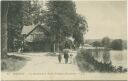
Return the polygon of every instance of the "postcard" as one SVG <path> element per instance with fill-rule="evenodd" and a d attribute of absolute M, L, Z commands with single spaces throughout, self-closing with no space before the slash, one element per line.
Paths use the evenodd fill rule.
<path fill-rule="evenodd" d="M 127 62 L 127 1 L 125 0 L 65 0 L 40 0 L 12 1 L 1 1 L 1 81 L 28 81 L 65 80 L 85 80 L 96 81 L 101 80 L 105 81 L 112 80 L 110 81 L 116 80 L 123 81 L 121 80 L 127 81 L 127 69 L 128 71 Z"/>

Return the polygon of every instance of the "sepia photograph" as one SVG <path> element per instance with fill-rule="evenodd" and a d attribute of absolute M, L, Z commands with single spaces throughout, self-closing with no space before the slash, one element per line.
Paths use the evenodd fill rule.
<path fill-rule="evenodd" d="M 128 68 L 127 63 L 127 0 L 98 0 L 100 1 L 94 0 L 35 0 L 28 0 L 24 1 L 24 0 L 15 1 L 11 0 L 7 1 L 2 0 L 1 2 L 1 80 L 6 81 L 11 81 L 18 80 L 16 81 L 25 80 L 35 80 L 33 81 L 40 80 L 91 80 L 127 80 L 127 72 Z"/>

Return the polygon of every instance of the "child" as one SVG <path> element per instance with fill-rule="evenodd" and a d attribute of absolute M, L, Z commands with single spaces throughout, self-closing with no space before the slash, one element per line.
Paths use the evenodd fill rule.
<path fill-rule="evenodd" d="M 61 63 L 62 57 L 62 55 L 60 53 L 58 56 L 59 63 Z"/>

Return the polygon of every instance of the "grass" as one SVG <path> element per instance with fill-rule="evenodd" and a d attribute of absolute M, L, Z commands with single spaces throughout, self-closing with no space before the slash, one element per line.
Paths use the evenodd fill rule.
<path fill-rule="evenodd" d="M 25 58 L 18 56 L 13 55 L 9 55 L 5 58 L 2 58 L 1 61 L 1 71 L 17 71 L 21 69 L 23 66 L 24 68 L 24 64 L 25 65 L 27 60 Z"/>

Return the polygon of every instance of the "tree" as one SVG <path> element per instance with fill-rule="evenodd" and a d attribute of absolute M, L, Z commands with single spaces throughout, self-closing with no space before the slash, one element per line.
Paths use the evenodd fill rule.
<path fill-rule="evenodd" d="M 8 32 L 7 36 L 8 38 L 7 42 L 8 46 L 8 51 L 14 51 L 15 47 L 15 42 L 19 42 L 20 37 L 21 39 L 21 35 L 20 35 L 23 25 L 22 20 L 23 22 L 23 17 L 22 19 L 23 15 L 23 1 L 9 1 L 9 5 L 8 16 L 7 15 L 8 19 L 8 24 L 7 22 L 8 27 L 7 30 L 8 28 L 7 32 Z M 19 45 L 20 43 L 17 44 Z"/>
<path fill-rule="evenodd" d="M 3 58 L 7 56 L 7 22 L 8 24 L 7 19 L 8 21 L 7 17 L 9 8 L 9 2 L 3 1 L 1 3 L 1 30 L 2 28 L 1 35 L 2 36 L 1 39 L 2 43 L 1 44 L 1 49 L 2 47 L 1 52 L 1 57 Z"/>
<path fill-rule="evenodd" d="M 61 41 L 67 39 L 65 38 L 71 35 L 70 29 L 71 31 L 71 26 L 74 13 L 75 15 L 75 10 L 74 3 L 70 1 L 50 1 L 47 3 L 48 11 L 47 18 L 47 22 L 46 22 L 48 27 L 50 27 L 50 34 L 49 34 L 51 39 L 51 43 L 53 43 L 54 50 L 55 52 L 55 47 L 59 47 L 59 44 Z M 71 14 L 73 15 L 70 15 Z"/>
<path fill-rule="evenodd" d="M 102 44 L 102 46 L 109 48 L 110 46 L 110 41 L 109 37 L 104 37 L 101 42 Z"/>
<path fill-rule="evenodd" d="M 122 50 L 123 48 L 123 43 L 122 39 L 116 39 L 112 41 L 111 44 L 111 48 L 114 50 Z"/>
<path fill-rule="evenodd" d="M 42 18 L 41 15 L 42 17 L 43 11 L 41 4 L 42 5 L 41 3 L 44 3 L 42 2 L 40 2 L 36 0 L 31 0 L 29 1 L 24 1 L 23 10 L 24 11 L 23 14 L 23 24 L 27 26 L 30 25 L 36 24 L 39 23 Z"/>
<path fill-rule="evenodd" d="M 22 46 L 23 36 L 21 35 L 22 29 L 24 25 L 28 25 L 37 24 L 42 18 L 40 14 L 42 14 L 41 9 L 41 5 L 39 5 L 38 1 L 37 1 L 31 0 L 33 1 L 10 1 L 9 4 L 10 2 L 8 13 L 8 37 L 7 35 L 8 39 L 8 51 L 15 51 L 21 47 Z"/>
<path fill-rule="evenodd" d="M 100 47 L 101 45 L 102 44 L 98 41 L 96 41 L 91 44 L 95 47 Z"/>
<path fill-rule="evenodd" d="M 1 46 L 2 50 L 1 49 L 2 53 L 2 57 L 6 57 L 7 55 L 7 47 L 8 47 L 12 48 L 9 46 L 13 46 L 11 45 L 14 43 L 9 41 L 13 41 L 13 39 L 10 39 L 14 37 L 11 35 L 15 33 L 9 33 L 12 32 L 16 32 L 11 30 L 15 30 L 15 26 L 16 27 L 12 22 L 16 22 L 14 23 L 19 22 L 21 22 L 16 20 L 15 21 L 15 17 L 18 15 L 16 15 L 19 11 L 22 6 L 22 2 L 20 1 L 2 1 L 1 4 L 1 10 L 2 8 L 1 12 L 2 11 L 1 15 L 2 19 L 1 17 L 2 21 L 1 19 L 2 23 L 1 21 L 2 25 L 1 27 L 2 29 L 2 34 L 1 32 L 2 38 L 1 42 L 2 41 L 1 45 L 2 44 Z M 10 43 L 7 44 L 7 42 L 10 42 Z"/>
<path fill-rule="evenodd" d="M 63 41 L 66 41 L 66 38 L 71 37 L 73 37 L 74 38 L 76 43 L 75 44 L 83 43 L 80 41 L 83 41 L 83 31 L 85 31 L 87 27 L 87 23 L 86 23 L 84 18 L 76 13 L 75 3 L 72 1 L 49 1 L 47 4 L 48 10 L 46 21 L 46 23 L 50 30 L 49 32 L 50 32 L 48 37 L 50 37 L 51 43 L 52 44 L 53 44 L 52 48 L 53 47 L 55 48 L 57 44 L 59 48 L 59 44 Z M 55 49 L 54 50 L 55 52 Z"/>
<path fill-rule="evenodd" d="M 73 38 L 76 40 L 74 42 L 77 47 L 81 46 L 79 45 L 82 44 L 83 46 L 84 42 L 84 35 L 88 30 L 88 25 L 86 19 L 85 21 L 85 17 L 82 16 L 78 14 L 77 13 L 76 20 L 75 24 L 72 29 L 73 33 Z"/>

